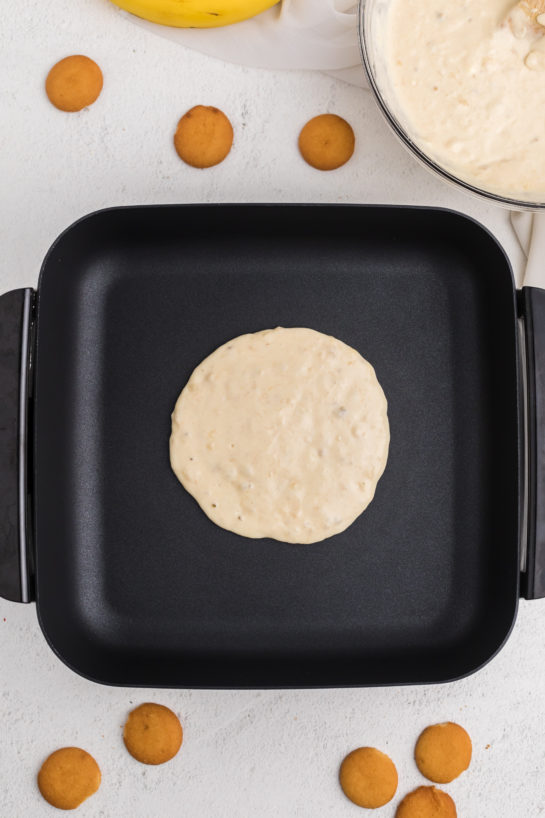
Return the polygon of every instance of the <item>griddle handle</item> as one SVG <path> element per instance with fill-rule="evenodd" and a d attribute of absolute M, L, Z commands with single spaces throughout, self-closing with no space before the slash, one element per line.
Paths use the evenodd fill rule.
<path fill-rule="evenodd" d="M 32 577 L 28 519 L 28 428 L 31 351 L 31 341 L 34 294 L 33 289 L 19 289 L 0 295 L 0 549 L 0 596 L 6 599 L 19 602 L 30 602 L 32 597 Z"/>
<path fill-rule="evenodd" d="M 526 378 L 527 464 L 527 542 L 526 565 L 523 573 L 522 594 L 527 599 L 545 598 L 545 290 L 533 287 L 524 287 L 521 294 L 524 323 L 526 358 Z"/>

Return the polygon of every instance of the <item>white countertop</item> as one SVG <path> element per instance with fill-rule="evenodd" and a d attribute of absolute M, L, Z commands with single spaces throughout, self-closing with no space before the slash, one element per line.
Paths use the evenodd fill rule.
<path fill-rule="evenodd" d="M 0 145 L 1 210 L 0 217 L 0 292 L 36 283 L 43 255 L 60 231 L 86 212 L 112 205 L 179 202 L 356 202 L 437 205 L 462 210 L 484 223 L 503 242 L 519 277 L 521 258 L 505 212 L 447 187 L 415 163 L 389 132 L 369 93 L 319 74 L 266 72 L 229 65 L 181 48 L 132 24 L 105 0 L 19 0 L 3 7 L 0 43 L 2 87 Z M 460 818 L 533 818 L 545 812 L 545 602 L 521 603 L 515 628 L 505 648 L 485 669 L 465 680 L 445 686 L 311 691 L 172 691 L 107 688 L 85 681 L 66 668 L 52 653 L 40 632 L 34 607 L 0 601 L 1 818 L 38 818 L 58 814 L 39 797 L 34 777 L 45 756 L 60 746 L 76 743 L 94 754 L 103 771 L 102 787 L 76 814 L 91 818 L 251 818 L 340 818 L 368 814 L 344 799 L 337 782 L 338 764 L 347 751 L 366 743 L 391 753 L 400 773 L 399 796 L 423 781 L 412 760 L 413 744 L 421 728 L 436 721 L 459 720 L 474 738 L 474 759 L 470 770 L 446 789 L 455 797 Z M 125 753 L 120 728 L 130 707 L 147 699 L 164 703 L 180 713 L 186 735 L 180 755 L 170 764 L 157 768 L 141 766 Z M 196 103 L 217 105 L 229 115 L 235 127 L 235 147 L 226 163 L 202 173 L 181 164 L 172 147 L 172 135 L 179 116 Z M 307 167 L 297 154 L 296 139 L 302 123 L 324 110 L 344 115 L 356 129 L 357 145 L 353 161 L 338 171 L 326 175 Z M 104 69 L 105 85 L 98 103 L 80 114 L 62 114 L 49 105 L 42 88 L 46 73 L 55 60 L 72 53 L 86 53 Z M 393 818 L 398 798 L 375 815 Z"/>

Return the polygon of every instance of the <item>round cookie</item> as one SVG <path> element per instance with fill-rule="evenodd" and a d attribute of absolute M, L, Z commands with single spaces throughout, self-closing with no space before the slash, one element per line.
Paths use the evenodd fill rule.
<path fill-rule="evenodd" d="M 175 149 L 182 160 L 191 166 L 202 169 L 214 166 L 222 162 L 230 152 L 233 141 L 233 129 L 231 123 L 225 114 L 215 107 L 198 105 L 186 112 L 179 121 L 174 138 Z"/>
<path fill-rule="evenodd" d="M 144 764 L 155 765 L 165 763 L 174 757 L 179 750 L 183 739 L 183 733 L 181 724 L 177 716 L 167 707 L 153 703 L 144 703 L 130 712 L 124 727 L 123 737 L 126 748 L 133 757 Z"/>
<path fill-rule="evenodd" d="M 299 137 L 299 149 L 306 162 L 315 168 L 324 171 L 333 170 L 345 164 L 351 157 L 354 151 L 355 143 L 355 136 L 352 128 L 346 120 L 334 114 L 322 114 L 308 121 L 301 131 Z"/>
<path fill-rule="evenodd" d="M 53 752 L 44 762 L 38 774 L 37 781 L 40 792 L 46 801 L 53 806 L 60 809 L 69 810 L 77 808 L 80 804 L 97 791 L 101 782 L 101 773 L 97 763 L 93 757 L 84 750 L 76 747 L 66 747 Z"/>
<path fill-rule="evenodd" d="M 432 786 L 422 786 L 407 794 L 398 806 L 395 814 L 395 818 L 457 818 L 457 813 L 454 801 L 448 794 Z"/>
<path fill-rule="evenodd" d="M 45 87 L 47 95 L 52 104 L 59 109 L 66 112 L 77 112 L 94 103 L 100 94 L 103 86 L 103 76 L 100 68 L 94 61 L 84 55 L 74 55 L 62 59 L 51 68 L 46 80 Z"/>
<path fill-rule="evenodd" d="M 341 765 L 339 775 L 340 784 L 346 796 L 358 806 L 370 809 L 381 807 L 386 804 L 394 797 L 398 783 L 398 776 L 396 768 L 390 757 L 373 747 L 360 747 L 347 755 Z"/>
<path fill-rule="evenodd" d="M 468 734 L 460 725 L 450 722 L 429 726 L 421 733 L 415 748 L 415 761 L 421 773 L 428 779 L 436 783 L 448 783 L 456 778 L 469 767 L 472 755 L 472 743 Z"/>

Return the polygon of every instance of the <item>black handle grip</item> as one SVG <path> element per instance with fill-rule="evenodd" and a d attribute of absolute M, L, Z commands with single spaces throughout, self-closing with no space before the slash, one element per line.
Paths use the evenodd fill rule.
<path fill-rule="evenodd" d="M 526 478 L 526 496 L 523 526 L 523 537 L 525 529 L 527 546 L 522 587 L 523 596 L 529 599 L 545 598 L 545 290 L 532 287 L 524 287 L 521 294 L 524 323 L 524 344 L 526 359 L 523 363 L 523 376 L 526 382 L 525 418 Z"/>
<path fill-rule="evenodd" d="M 34 295 L 32 289 L 18 289 L 0 296 L 0 388 L 2 393 L 0 403 L 0 596 L 13 601 L 29 602 L 32 595 L 32 580 L 29 563 L 30 552 L 27 527 L 28 507 L 27 465 L 28 439 L 27 441 L 32 316 Z"/>

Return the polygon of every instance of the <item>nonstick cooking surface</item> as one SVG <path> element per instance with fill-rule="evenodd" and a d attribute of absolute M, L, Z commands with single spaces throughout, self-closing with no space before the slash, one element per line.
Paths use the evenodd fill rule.
<path fill-rule="evenodd" d="M 222 206 L 135 207 L 100 212 L 77 223 L 60 237 L 43 264 L 38 301 L 35 424 L 35 521 L 38 611 L 45 634 L 62 659 L 89 678 L 116 684 L 166 686 L 273 686 L 371 684 L 439 681 L 467 673 L 486 661 L 504 641 L 515 616 L 518 593 L 518 451 L 516 325 L 513 282 L 506 258 L 492 237 L 472 221 L 446 211 L 409 208 L 318 206 Z M 309 327 L 336 336 L 372 362 L 388 399 L 391 436 L 389 460 L 372 504 L 346 532 L 319 543 L 301 546 L 243 538 L 214 526 L 176 479 L 169 465 L 170 412 L 193 368 L 232 336 L 281 325 Z"/>

